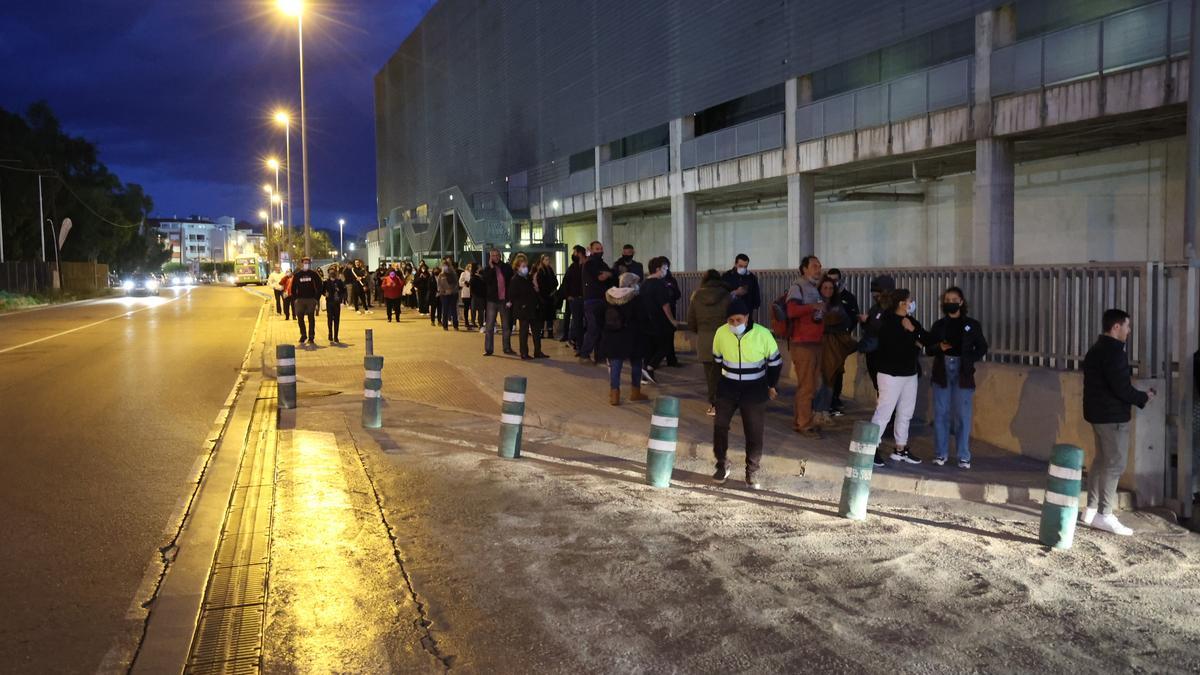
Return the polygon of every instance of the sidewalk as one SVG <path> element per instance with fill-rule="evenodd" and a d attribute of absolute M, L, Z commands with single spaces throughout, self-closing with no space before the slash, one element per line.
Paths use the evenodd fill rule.
<path fill-rule="evenodd" d="M 626 458 L 644 457 L 652 402 L 608 406 L 608 382 L 605 368 L 580 364 L 566 343 L 543 341 L 543 348 L 552 359 L 525 361 L 501 354 L 502 346 L 497 343 L 494 357 L 483 357 L 481 333 L 432 328 L 427 318 L 406 310 L 401 323 L 387 323 L 382 309 L 365 316 L 343 307 L 340 336 L 345 344 L 331 347 L 326 339 L 325 314 L 317 316 L 317 348 L 297 349 L 298 397 L 333 396 L 361 399 L 365 328 L 374 329 L 374 354 L 384 356 L 384 400 L 406 400 L 471 415 L 499 416 L 504 376 L 518 374 L 528 377 L 526 426 L 616 444 Z M 918 466 L 892 464 L 874 471 L 873 488 L 920 495 L 1001 504 L 1041 503 L 1047 466 L 1042 461 L 1012 454 L 984 444 L 972 443 L 973 469 L 932 466 L 932 431 L 927 424 L 914 427 L 911 447 L 925 462 Z M 769 405 L 762 477 L 767 487 L 803 476 L 818 480 L 841 482 L 854 421 L 869 419 L 871 410 L 852 408 L 819 442 L 801 438 L 791 430 L 792 389 L 784 383 L 779 400 Z M 681 399 L 678 458 L 711 461 L 712 418 L 707 417 L 702 368 L 686 354 L 682 354 L 683 368 L 660 368 L 659 384 L 643 386 L 648 396 L 671 395 Z M 271 314 L 263 365 L 265 375 L 273 376 L 274 345 L 297 341 L 297 324 Z M 733 423 L 731 449 L 743 447 L 739 422 Z M 623 400 L 628 397 L 628 373 L 623 374 Z"/>

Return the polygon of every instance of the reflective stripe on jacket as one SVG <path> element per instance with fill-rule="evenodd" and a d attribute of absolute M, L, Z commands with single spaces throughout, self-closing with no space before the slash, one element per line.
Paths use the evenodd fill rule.
<path fill-rule="evenodd" d="M 726 323 L 716 331 L 713 341 L 713 361 L 722 368 L 722 379 L 737 383 L 765 385 L 763 388 L 776 386 L 782 367 L 782 358 L 775 338 L 769 330 L 761 325 L 755 324 L 751 326 L 739 338 Z"/>

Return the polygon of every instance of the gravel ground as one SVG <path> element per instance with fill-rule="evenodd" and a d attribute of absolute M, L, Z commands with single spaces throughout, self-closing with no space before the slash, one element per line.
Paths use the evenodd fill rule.
<path fill-rule="evenodd" d="M 405 571 L 430 621 L 437 652 L 457 672 L 597 672 L 1200 672 L 1200 537 L 1148 513 L 1124 514 L 1138 535 L 1125 539 L 1089 530 L 1079 531 L 1073 550 L 1049 552 L 1037 543 L 1037 509 L 875 494 L 868 522 L 855 523 L 836 517 L 838 485 L 811 482 L 798 492 L 758 492 L 710 486 L 697 464 L 675 472 L 686 481 L 667 490 L 644 486 L 639 466 L 599 447 L 530 430 L 521 461 L 495 457 L 495 421 L 408 404 L 387 431 L 363 432 L 351 404 L 329 408 L 346 415 L 353 447 L 364 463 Z"/>

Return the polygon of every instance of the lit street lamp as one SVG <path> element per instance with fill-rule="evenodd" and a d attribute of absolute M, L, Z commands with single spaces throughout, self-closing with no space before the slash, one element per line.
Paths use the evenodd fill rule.
<path fill-rule="evenodd" d="M 290 238 L 290 228 L 293 223 L 292 212 L 292 203 L 290 189 L 291 185 L 290 181 L 291 171 L 290 140 L 290 115 L 286 112 L 282 110 L 277 110 L 274 115 L 274 121 L 278 124 L 283 126 L 285 133 L 285 171 L 286 193 L 285 199 L 287 207 L 285 222 L 286 226 L 284 230 L 285 241 Z"/>
<path fill-rule="evenodd" d="M 344 250 L 344 231 L 345 219 L 338 219 L 339 229 L 339 252 Z"/>
<path fill-rule="evenodd" d="M 304 85 L 303 43 L 303 16 L 304 4 L 302 0 L 278 0 L 278 7 L 287 16 L 296 18 L 299 50 L 299 68 L 301 124 L 302 182 L 302 187 L 304 203 L 304 218 L 305 256 L 310 255 L 310 241 L 311 237 L 310 220 L 310 206 L 307 158 L 306 127 L 306 107 Z"/>

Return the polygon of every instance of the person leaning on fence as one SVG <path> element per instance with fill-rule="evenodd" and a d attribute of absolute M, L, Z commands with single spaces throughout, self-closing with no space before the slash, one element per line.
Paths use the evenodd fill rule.
<path fill-rule="evenodd" d="M 1131 331 L 1130 315 L 1119 309 L 1109 309 L 1102 315 L 1103 332 L 1085 356 L 1083 367 L 1084 380 L 1083 401 L 1084 419 L 1092 425 L 1096 442 L 1096 451 L 1087 475 L 1087 506 L 1081 516 L 1082 523 L 1091 527 L 1120 535 L 1130 535 L 1134 532 L 1118 520 L 1115 514 L 1118 481 L 1125 469 L 1130 435 L 1131 406 L 1142 408 L 1156 396 L 1156 390 L 1140 391 L 1131 383 L 1132 373 L 1126 351 L 1126 344 Z"/>
<path fill-rule="evenodd" d="M 625 362 L 629 362 L 631 374 L 631 393 L 628 401 L 634 402 L 648 400 L 641 390 L 643 358 L 647 345 L 645 326 L 649 320 L 645 307 L 639 300 L 639 279 L 635 273 L 624 273 L 619 278 L 619 286 L 606 290 L 604 316 L 599 349 L 608 363 L 610 380 L 610 405 L 620 405 L 620 378 Z"/>
<path fill-rule="evenodd" d="M 929 330 L 930 343 L 926 351 L 934 358 L 931 377 L 934 409 L 934 465 L 941 466 L 947 462 L 949 454 L 949 437 L 952 433 L 956 439 L 958 468 L 971 469 L 971 456 L 969 441 L 972 426 L 975 385 L 975 365 L 987 354 L 988 346 L 980 322 L 967 316 L 968 306 L 962 290 L 957 287 L 951 287 L 942 293 L 941 310 L 944 316 L 936 321 Z"/>
<path fill-rule="evenodd" d="M 767 328 L 751 322 L 748 308 L 742 300 L 734 299 L 726 309 L 727 323 L 715 332 L 712 348 L 714 361 L 721 367 L 721 377 L 717 389 L 716 414 L 714 420 L 713 445 L 717 468 L 712 478 L 719 484 L 724 484 L 731 473 L 727 456 L 730 424 L 735 411 L 740 411 L 746 446 L 746 486 L 754 491 L 760 487 L 757 476 L 761 463 L 766 403 L 777 396 L 776 387 L 782 367 L 782 358 L 774 335 Z"/>
<path fill-rule="evenodd" d="M 696 358 L 703 364 L 706 380 L 707 399 L 709 403 L 707 415 L 712 416 L 716 414 L 716 391 L 720 375 L 720 366 L 716 364 L 713 358 L 712 346 L 716 331 L 726 323 L 726 310 L 732 299 L 731 295 L 719 272 L 713 268 L 704 273 L 700 288 L 693 292 L 689 302 L 687 317 L 688 329 L 696 335 Z"/>

